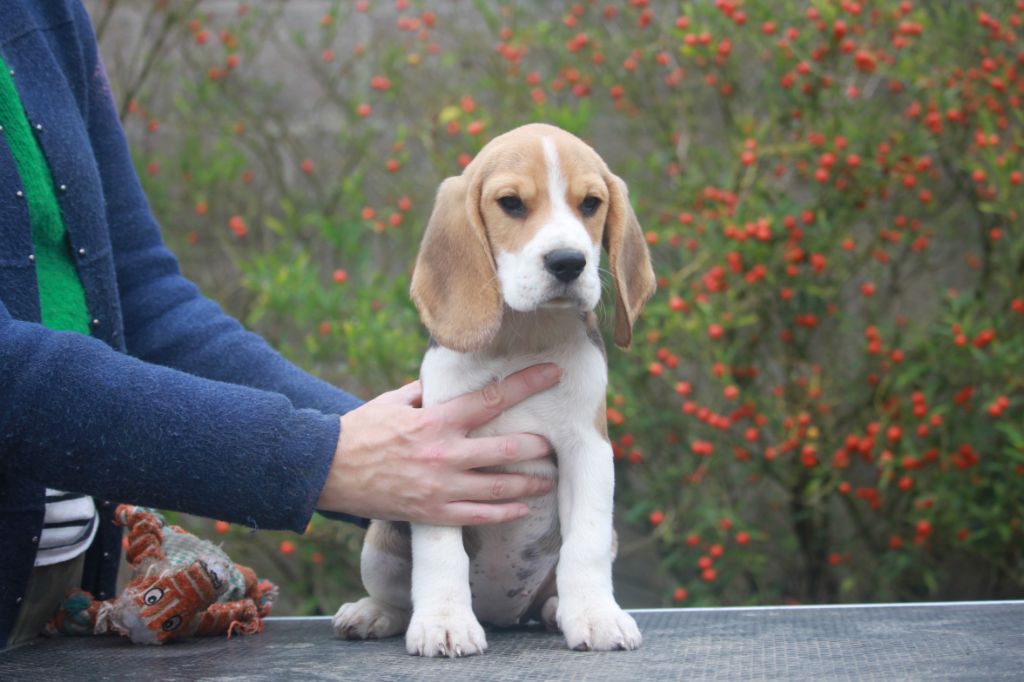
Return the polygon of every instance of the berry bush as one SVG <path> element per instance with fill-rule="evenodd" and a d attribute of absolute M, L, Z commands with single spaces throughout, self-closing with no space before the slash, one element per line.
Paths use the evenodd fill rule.
<path fill-rule="evenodd" d="M 409 269 L 439 181 L 460 171 L 489 138 L 526 121 L 551 121 L 588 140 L 628 184 L 654 258 L 660 288 L 640 322 L 630 354 L 612 350 L 608 416 L 617 459 L 619 522 L 631 533 L 621 552 L 651 552 L 660 568 L 647 574 L 662 604 L 752 604 L 1024 597 L 1024 227 L 1022 223 L 1024 118 L 1024 2 L 853 0 L 666 2 L 604 0 L 569 3 L 392 1 L 242 3 L 92 0 L 90 5 L 146 191 L 184 270 L 225 306 L 302 366 L 367 398 L 413 377 L 426 339 L 407 295 Z M 317 518 L 304 537 L 259 533 L 192 519 L 200 533 L 226 533 L 228 551 L 284 584 L 285 608 L 300 613 L 329 612 L 358 589 L 357 532 Z"/>

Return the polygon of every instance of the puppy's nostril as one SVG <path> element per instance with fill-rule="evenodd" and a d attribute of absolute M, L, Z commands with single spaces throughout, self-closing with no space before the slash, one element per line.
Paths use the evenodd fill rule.
<path fill-rule="evenodd" d="M 581 251 L 570 249 L 559 249 L 544 255 L 544 267 L 561 282 L 567 283 L 579 277 L 586 264 L 586 257 Z"/>

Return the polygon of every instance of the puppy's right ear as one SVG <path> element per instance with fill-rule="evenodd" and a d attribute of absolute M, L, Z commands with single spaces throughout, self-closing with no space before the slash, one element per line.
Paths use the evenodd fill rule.
<path fill-rule="evenodd" d="M 424 323 L 433 338 L 441 345 L 460 352 L 478 351 L 493 338 L 501 324 L 502 306 L 494 261 L 480 211 L 480 186 L 463 175 L 446 179 L 441 186 L 417 258 L 412 278 L 410 293 Z"/>

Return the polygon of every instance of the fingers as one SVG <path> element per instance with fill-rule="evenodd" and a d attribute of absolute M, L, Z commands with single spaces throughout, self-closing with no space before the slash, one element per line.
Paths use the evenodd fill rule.
<path fill-rule="evenodd" d="M 548 441 L 537 435 L 520 433 L 498 436 L 460 439 L 450 453 L 450 457 L 456 465 L 463 469 L 472 469 L 509 464 L 541 458 L 551 454 L 552 450 Z"/>
<path fill-rule="evenodd" d="M 446 505 L 444 525 L 457 526 L 466 526 L 503 523 L 526 517 L 529 512 L 528 506 L 522 503 L 492 504 L 465 502 L 454 502 Z"/>
<path fill-rule="evenodd" d="M 471 472 L 460 477 L 454 488 L 459 500 L 471 502 L 503 502 L 542 495 L 551 491 L 554 486 L 553 480 L 536 476 L 520 474 Z"/>
<path fill-rule="evenodd" d="M 551 363 L 545 363 L 521 370 L 496 383 L 489 384 L 479 391 L 461 396 L 439 406 L 445 416 L 451 423 L 460 425 L 467 432 L 493 419 L 510 407 L 533 395 L 557 384 L 561 376 L 561 368 Z"/>

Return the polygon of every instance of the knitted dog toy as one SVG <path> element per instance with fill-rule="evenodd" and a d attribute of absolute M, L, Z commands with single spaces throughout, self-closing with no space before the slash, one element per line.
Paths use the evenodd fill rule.
<path fill-rule="evenodd" d="M 277 594 L 277 587 L 269 581 L 258 581 L 252 569 L 232 562 L 222 549 L 175 526 L 169 526 L 157 511 L 121 504 L 115 512 L 115 523 L 128 529 L 126 558 L 135 575 L 120 595 L 107 601 L 97 601 L 87 592 L 78 589 L 69 593 L 47 626 L 46 633 L 76 635 L 116 633 L 129 638 L 133 643 L 160 644 L 186 636 L 205 636 L 235 633 L 252 634 L 262 631 L 262 618 L 268 614 Z"/>

